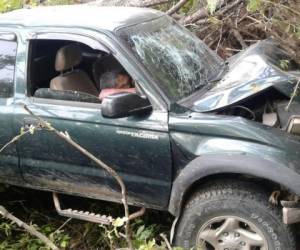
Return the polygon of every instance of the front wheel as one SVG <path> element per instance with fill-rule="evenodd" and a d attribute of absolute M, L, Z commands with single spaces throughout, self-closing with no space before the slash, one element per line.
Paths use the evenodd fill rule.
<path fill-rule="evenodd" d="M 226 181 L 222 183 L 215 183 L 208 185 L 192 196 L 185 206 L 182 216 L 177 227 L 175 244 L 186 249 L 217 250 L 296 250 L 294 236 L 290 228 L 282 223 L 280 209 L 269 204 L 268 201 L 268 195 L 258 188 L 255 188 L 247 183 L 241 182 Z"/>

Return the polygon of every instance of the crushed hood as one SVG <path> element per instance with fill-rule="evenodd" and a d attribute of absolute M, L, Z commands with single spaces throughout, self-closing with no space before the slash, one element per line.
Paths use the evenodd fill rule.
<path fill-rule="evenodd" d="M 212 88 L 211 88 L 202 95 L 193 100 L 189 105 L 193 111 L 200 112 L 204 112 L 218 110 L 239 102 L 254 95 L 273 87 L 288 97 L 290 96 L 294 88 L 294 84 L 297 80 L 296 75 L 287 71 L 283 71 L 280 67 L 281 60 L 286 60 L 290 58 L 285 51 L 279 47 L 279 45 L 274 41 L 270 39 L 256 43 L 247 49 L 235 55 L 228 60 L 228 69 L 220 81 L 214 84 Z"/>

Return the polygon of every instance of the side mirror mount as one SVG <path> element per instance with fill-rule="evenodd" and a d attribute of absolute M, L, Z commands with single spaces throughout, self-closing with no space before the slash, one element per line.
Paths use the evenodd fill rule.
<path fill-rule="evenodd" d="M 122 93 L 113 94 L 108 96 L 103 99 L 102 103 L 101 110 L 103 117 L 110 118 L 119 118 L 126 117 L 132 115 L 143 115 L 149 113 L 152 109 L 152 107 L 148 99 L 142 97 L 135 93 L 121 92 Z"/>

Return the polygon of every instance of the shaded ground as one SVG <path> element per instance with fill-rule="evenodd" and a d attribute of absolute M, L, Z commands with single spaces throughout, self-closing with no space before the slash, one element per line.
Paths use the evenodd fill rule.
<path fill-rule="evenodd" d="M 126 242 L 121 237 L 117 238 L 114 233 L 109 232 L 110 228 L 105 229 L 98 225 L 77 220 L 68 221 L 68 218 L 62 217 L 56 214 L 52 200 L 52 195 L 46 192 L 23 189 L 21 188 L 12 187 L 0 193 L 1 204 L 5 206 L 8 210 L 25 222 L 34 224 L 38 226 L 39 230 L 55 241 L 56 245 L 62 247 L 67 246 L 66 249 L 86 250 L 99 249 L 109 249 L 109 242 L 107 238 L 108 234 L 121 246 Z M 148 210 L 143 218 L 134 221 L 133 229 L 134 239 L 136 243 L 145 242 L 153 237 L 160 241 L 159 233 L 164 232 L 167 234 L 172 222 L 172 217 L 166 213 Z M 0 219 L 0 250 L 19 249 L 28 249 L 32 250 L 41 249 L 42 243 L 29 235 L 6 220 Z M 63 207 L 67 208 L 71 207 L 79 210 L 92 211 L 98 213 L 110 215 L 117 217 L 123 217 L 123 209 L 122 205 L 115 204 L 76 197 L 63 196 Z"/>

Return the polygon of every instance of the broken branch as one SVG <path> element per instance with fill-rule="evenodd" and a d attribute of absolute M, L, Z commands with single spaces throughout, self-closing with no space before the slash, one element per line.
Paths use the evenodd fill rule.
<path fill-rule="evenodd" d="M 194 13 L 193 14 L 183 18 L 183 19 L 180 20 L 180 22 L 186 25 L 187 24 L 194 23 L 201 19 L 206 18 L 204 17 L 208 17 L 208 12 L 206 8 L 204 7 L 198 10 Z"/>
<path fill-rule="evenodd" d="M 0 206 L 0 214 L 5 218 L 10 220 L 18 225 L 18 226 L 23 228 L 32 235 L 36 236 L 38 238 L 47 245 L 50 249 L 55 250 L 59 250 L 59 248 L 51 241 L 44 235 L 37 231 L 34 227 L 27 224 L 10 213 L 2 206 Z"/>
<path fill-rule="evenodd" d="M 30 130 L 28 130 L 26 131 L 22 133 L 22 132 L 18 135 L 14 137 L 8 142 L 0 149 L 0 153 L 6 149 L 9 145 L 14 143 L 20 139 L 20 138 L 29 133 L 30 133 Z"/>
<path fill-rule="evenodd" d="M 166 13 L 169 15 L 171 15 L 178 11 L 181 7 L 183 7 L 188 0 L 180 0 L 180 1 L 170 8 Z"/>
<path fill-rule="evenodd" d="M 171 245 L 167 238 L 165 234 L 161 233 L 160 235 L 163 240 L 165 241 L 167 249 L 169 250 L 173 250 L 172 249 Z"/>
<path fill-rule="evenodd" d="M 287 111 L 288 111 L 293 100 L 297 94 L 297 93 L 299 86 L 300 82 L 300 78 L 299 78 L 296 84 L 293 92 L 291 96 L 288 104 L 285 109 Z"/>

